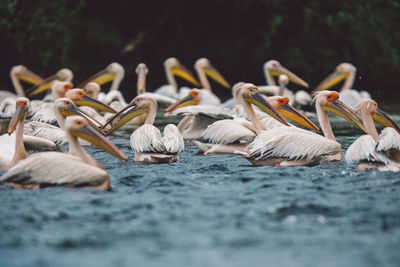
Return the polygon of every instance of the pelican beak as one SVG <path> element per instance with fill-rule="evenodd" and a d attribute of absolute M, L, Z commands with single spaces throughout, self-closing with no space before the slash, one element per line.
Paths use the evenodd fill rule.
<path fill-rule="evenodd" d="M 22 121 L 25 117 L 28 110 L 28 108 L 24 106 L 18 105 L 16 108 L 16 110 L 13 115 L 12 119 L 10 121 L 8 128 L 8 134 L 11 135 L 15 130 L 18 123 Z"/>
<path fill-rule="evenodd" d="M 285 105 L 281 105 L 279 111 L 285 118 L 292 120 L 307 128 L 311 130 L 313 130 L 319 133 L 320 131 L 319 127 L 314 124 L 309 118 L 302 114 L 296 109 L 291 106 L 287 103 Z M 288 103 L 288 98 L 287 101 Z"/>
<path fill-rule="evenodd" d="M 166 113 L 182 107 L 191 105 L 195 105 L 199 104 L 200 100 L 196 98 L 190 94 L 188 94 L 188 95 L 180 100 L 179 100 L 173 104 L 166 108 L 164 112 Z"/>
<path fill-rule="evenodd" d="M 103 129 L 109 124 L 111 124 L 111 128 L 107 133 L 107 135 L 109 135 L 116 130 L 134 118 L 139 116 L 149 111 L 148 110 L 147 108 L 141 108 L 134 105 L 133 100 L 131 103 L 126 106 L 128 107 L 126 107 L 120 111 L 107 121 L 107 123 L 102 127 Z M 111 122 L 115 121 L 115 123 Z"/>
<path fill-rule="evenodd" d="M 330 112 L 334 114 L 343 118 L 355 126 L 359 128 L 363 131 L 366 132 L 366 130 L 362 122 L 362 120 L 358 114 L 350 108 L 345 105 L 344 103 L 337 99 L 332 102 L 328 103 L 328 105 L 324 105 L 320 107 L 325 111 Z"/>
<path fill-rule="evenodd" d="M 277 110 L 264 99 L 263 96 L 258 93 L 256 93 L 244 98 L 246 102 L 253 104 L 269 115 L 273 118 L 285 125 L 290 127 L 290 125 Z"/>
<path fill-rule="evenodd" d="M 15 76 L 20 80 L 31 84 L 36 85 L 40 84 L 43 80 L 41 77 L 27 69 L 22 73 L 20 73 Z"/>
<path fill-rule="evenodd" d="M 229 84 L 223 76 L 212 66 L 208 67 L 206 67 L 204 68 L 205 74 L 215 81 L 222 85 L 223 87 L 227 88 L 231 88 L 230 84 Z"/>
<path fill-rule="evenodd" d="M 75 136 L 79 137 L 89 142 L 108 153 L 116 157 L 122 159 L 120 160 L 128 161 L 128 159 L 124 154 L 123 152 L 118 149 L 115 145 L 111 143 L 108 139 L 101 135 L 91 127 L 89 125 L 85 125 L 85 126 L 77 130 L 75 130 L 71 131 L 71 134 Z"/>
<path fill-rule="evenodd" d="M 74 103 L 79 106 L 88 106 L 100 111 L 111 113 L 117 113 L 117 111 L 102 102 L 90 97 L 86 95 L 84 95 L 81 99 L 77 100 L 74 100 Z"/>
<path fill-rule="evenodd" d="M 171 67 L 170 71 L 171 71 L 172 74 L 186 80 L 196 86 L 200 86 L 199 82 L 196 79 L 192 73 L 182 65 L 180 64 L 181 65 Z"/>
<path fill-rule="evenodd" d="M 348 74 L 337 71 L 335 71 L 323 80 L 315 89 L 315 91 L 325 90 L 332 87 L 341 81 L 345 79 L 348 75 Z"/>
<path fill-rule="evenodd" d="M 96 122 L 100 127 L 104 126 L 98 121 L 89 115 L 88 113 L 81 109 L 76 105 L 71 105 L 73 106 L 68 107 L 60 112 L 62 116 L 66 117 L 69 116 L 76 115 L 84 117 L 95 129 L 99 129 L 97 127 L 92 121 Z"/>
<path fill-rule="evenodd" d="M 284 74 L 288 76 L 289 80 L 294 83 L 302 86 L 307 88 L 309 87 L 308 83 L 303 80 L 299 77 L 284 67 L 282 66 L 278 66 L 271 70 L 270 69 L 270 74 L 273 76 L 279 76 L 280 74 Z"/>
<path fill-rule="evenodd" d="M 87 84 L 90 82 L 95 82 L 101 85 L 105 84 L 114 80 L 115 76 L 115 73 L 110 72 L 107 68 L 102 70 L 88 78 L 88 79 L 79 85 L 78 88 L 82 88 Z"/>
<path fill-rule="evenodd" d="M 42 82 L 27 90 L 27 92 L 29 96 L 33 96 L 41 93 L 46 91 L 50 89 L 53 84 L 56 79 L 57 81 L 57 75 L 55 74 L 43 80 Z"/>
<path fill-rule="evenodd" d="M 385 127 L 391 127 L 395 129 L 396 129 L 396 131 L 400 133 L 400 127 L 384 112 L 381 109 L 377 108 L 377 110 L 375 114 L 373 116 L 373 120 L 379 124 Z"/>

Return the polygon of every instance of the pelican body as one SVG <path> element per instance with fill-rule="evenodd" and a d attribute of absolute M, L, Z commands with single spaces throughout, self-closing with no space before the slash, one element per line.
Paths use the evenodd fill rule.
<path fill-rule="evenodd" d="M 65 129 L 69 142 L 70 148 L 70 153 L 48 152 L 36 153 L 20 161 L 0 177 L 0 184 L 23 189 L 36 189 L 56 186 L 69 187 L 92 188 L 106 190 L 110 190 L 110 180 L 107 173 L 80 145 L 78 141 L 78 137 L 82 138 L 90 142 L 114 156 L 126 161 L 126 156 L 104 137 L 91 127 L 84 118 L 76 116 L 66 118 Z"/>
<path fill-rule="evenodd" d="M 157 101 L 150 96 L 143 95 L 139 95 L 125 108 L 115 115 L 110 121 L 111 125 L 111 130 L 107 133 L 110 134 L 127 122 L 138 116 L 145 115 L 145 120 L 143 125 L 133 132 L 130 138 L 130 144 L 132 149 L 135 153 L 133 160 L 136 162 L 153 163 L 169 163 L 179 161 L 179 152 L 183 151 L 184 147 L 184 141 L 177 127 L 172 124 L 168 124 L 164 129 L 164 134 L 162 137 L 160 130 L 153 125 L 156 116 L 157 108 Z"/>
<path fill-rule="evenodd" d="M 346 150 L 345 160 L 350 163 L 354 162 L 358 163 L 357 170 L 372 170 L 376 169 L 382 171 L 389 171 L 400 172 L 400 128 L 386 113 L 379 109 L 377 103 L 372 100 L 365 100 L 359 107 L 360 114 L 367 134 L 360 137 Z M 374 124 L 374 121 L 385 127 L 379 135 Z"/>

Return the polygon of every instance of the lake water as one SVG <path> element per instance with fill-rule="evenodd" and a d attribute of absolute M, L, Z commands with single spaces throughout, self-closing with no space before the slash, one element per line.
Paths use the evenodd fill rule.
<path fill-rule="evenodd" d="M 109 192 L 56 188 L 28 191 L 11 189 L 0 185 L 1 204 L 0 209 L 0 266 L 277 266 L 399 266 L 400 258 L 400 174 L 388 172 L 356 172 L 354 166 L 345 163 L 327 164 L 311 167 L 278 168 L 274 167 L 252 167 L 249 162 L 236 155 L 207 156 L 199 155 L 196 147 L 187 142 L 179 163 L 160 165 L 144 165 L 131 162 L 125 163 L 95 148 L 87 149 L 109 172 L 113 190 Z M 344 151 L 356 138 L 350 129 L 339 120 L 334 127 Z M 129 143 L 129 132 L 121 132 L 111 139 L 132 159 L 133 155 Z"/>

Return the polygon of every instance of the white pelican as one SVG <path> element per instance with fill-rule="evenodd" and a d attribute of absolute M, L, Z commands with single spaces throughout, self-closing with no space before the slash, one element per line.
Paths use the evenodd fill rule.
<path fill-rule="evenodd" d="M 181 120 L 177 126 L 184 139 L 196 139 L 200 138 L 203 133 L 207 128 L 211 124 L 218 120 L 225 119 L 233 119 L 232 115 L 223 109 L 217 106 L 211 105 L 198 105 L 201 101 L 201 93 L 196 89 L 192 89 L 186 97 L 180 100 L 168 107 L 165 111 L 165 116 L 170 116 L 185 115 L 185 117 Z"/>
<path fill-rule="evenodd" d="M 55 115 L 57 122 L 60 127 L 55 126 L 47 123 L 35 121 L 31 121 L 25 124 L 24 130 L 24 134 L 29 136 L 33 136 L 49 140 L 53 142 L 57 145 L 62 145 L 67 144 L 68 140 L 64 130 L 65 121 L 67 116 L 75 115 L 79 115 L 85 118 L 91 123 L 96 120 L 88 114 L 73 103 L 73 101 L 67 98 L 57 98 L 53 105 L 53 111 Z M 90 143 L 82 140 L 80 145 L 90 145 Z M 92 125 L 95 129 L 97 129 L 96 125 Z M 100 124 L 100 122 L 97 123 Z"/>
<path fill-rule="evenodd" d="M 370 94 L 366 91 L 358 91 L 351 88 L 354 82 L 356 73 L 356 67 L 349 63 L 342 63 L 337 66 L 335 71 L 327 77 L 316 87 L 315 91 L 324 90 L 328 89 L 335 85 L 344 79 L 344 83 L 340 91 L 340 100 L 347 105 L 352 108 L 356 108 L 362 101 L 371 98 Z"/>
<path fill-rule="evenodd" d="M 16 110 L 9 124 L 8 133 L 0 136 L 0 146 L 1 150 L 0 157 L 0 170 L 4 170 L 9 168 L 14 165 L 20 160 L 26 158 L 28 154 L 24 146 L 27 145 L 28 149 L 34 151 L 57 150 L 55 145 L 49 141 L 39 138 L 31 137 L 23 135 L 25 119 L 29 106 L 29 99 L 22 97 L 18 97 L 16 103 Z M 16 130 L 15 134 L 11 134 L 15 131 Z"/>
<path fill-rule="evenodd" d="M 52 186 L 91 188 L 106 190 L 110 189 L 110 181 L 109 176 L 105 170 L 82 148 L 78 141 L 78 137 L 84 139 L 114 156 L 126 161 L 129 159 L 115 146 L 93 129 L 84 118 L 76 116 L 67 117 L 65 124 L 65 130 L 69 141 L 70 153 L 68 154 L 57 152 L 44 152 L 31 155 L 25 159 L 20 161 L 0 177 L 0 183 L 17 188 L 30 189 L 42 188 Z"/>
<path fill-rule="evenodd" d="M 64 68 L 60 70 L 55 74 L 43 80 L 43 81 L 27 90 L 27 94 L 30 98 L 31 97 L 46 91 L 52 88 L 53 84 L 58 81 L 63 82 L 69 83 L 71 82 L 73 78 L 73 74 L 71 70 L 66 68 Z M 54 101 L 54 95 L 52 94 L 50 96 L 48 95 L 42 100 L 46 101 Z"/>
<path fill-rule="evenodd" d="M 261 129 L 257 129 L 257 124 L 254 124 L 255 120 L 250 121 L 241 118 L 232 120 L 219 120 L 208 126 L 198 141 L 194 143 L 207 155 L 211 154 L 232 153 L 235 151 L 246 151 L 247 145 L 253 141 L 257 134 L 261 133 Z M 244 111 L 249 114 L 248 103 L 255 103 L 261 110 L 267 114 L 269 120 L 267 125 L 263 123 L 264 128 L 280 127 L 288 122 L 282 120 L 280 115 L 293 120 L 308 128 L 318 132 L 319 128 L 306 117 L 288 104 L 289 98 L 277 96 L 267 98 L 265 102 L 264 97 L 255 93 L 253 98 L 248 97 L 254 86 L 250 84 L 244 84 L 236 98 L 238 102 L 242 105 Z M 271 124 L 270 120 L 276 122 Z"/>
<path fill-rule="evenodd" d="M 201 104 L 210 105 L 220 105 L 221 101 L 218 96 L 213 93 L 210 83 L 207 77 L 208 76 L 224 87 L 229 88 L 231 87 L 224 77 L 220 74 L 216 68 L 211 65 L 210 61 L 206 58 L 199 58 L 195 63 L 194 67 L 197 73 L 202 89 L 197 89 L 200 93 L 202 95 L 201 100 Z M 179 99 L 183 98 L 188 94 L 191 89 L 192 88 L 184 87 L 179 90 Z"/>
<path fill-rule="evenodd" d="M 141 95 L 134 98 L 132 102 L 127 107 L 122 110 L 111 119 L 113 121 L 115 120 L 109 133 L 119 128 L 125 123 L 133 118 L 144 114 L 146 115 L 144 124 L 132 133 L 130 140 L 131 148 L 135 151 L 134 161 L 149 163 L 168 163 L 180 161 L 178 153 L 184 150 L 184 141 L 177 127 L 172 124 L 168 124 L 164 129 L 164 136 L 162 136 L 160 130 L 153 125 L 157 111 L 157 101 L 153 98 L 149 96 L 143 96 Z"/>
<path fill-rule="evenodd" d="M 346 153 L 345 158 L 347 162 L 358 162 L 357 170 L 368 170 L 377 169 L 381 171 L 391 171 L 400 172 L 400 128 L 389 116 L 379 109 L 377 103 L 372 100 L 365 100 L 360 104 L 359 109 L 367 134 L 360 137 L 349 147 Z M 386 127 L 382 130 L 379 136 L 374 124 L 375 121 Z"/>
<path fill-rule="evenodd" d="M 300 105 L 308 100 L 308 101 L 312 101 L 310 96 L 305 90 L 301 90 L 295 93 L 287 89 L 283 90 L 282 85 L 286 86 L 289 80 L 297 84 L 307 88 L 309 87 L 308 83 L 307 83 L 296 75 L 281 65 L 278 61 L 274 60 L 270 60 L 265 62 L 263 68 L 267 83 L 267 86 L 258 86 L 260 92 L 272 95 L 276 95 L 285 96 L 289 97 L 290 103 L 292 105 Z M 282 73 L 288 77 L 287 83 L 282 76 L 281 80 L 278 87 L 273 77 L 281 75 Z M 310 102 L 306 103 L 309 104 Z"/>
<path fill-rule="evenodd" d="M 164 60 L 164 66 L 168 84 L 161 87 L 154 91 L 154 93 L 170 97 L 175 99 L 179 99 L 178 85 L 176 81 L 174 76 L 177 76 L 191 83 L 196 86 L 200 85 L 199 83 L 190 71 L 185 68 L 176 58 L 172 57 Z"/>
<path fill-rule="evenodd" d="M 253 109 L 249 103 L 245 103 L 245 110 L 256 129 L 257 136 L 253 142 L 249 144 L 246 152 L 236 152 L 256 165 L 291 166 L 296 166 L 303 165 L 310 166 L 323 162 L 326 156 L 334 155 L 341 151 L 341 146 L 337 142 L 305 130 L 294 127 L 277 127 L 266 130 L 264 126 L 257 117 Z M 241 90 L 247 90 L 249 94 L 245 95 L 245 99 L 259 98 L 257 87 L 251 84 L 245 84 Z"/>
<path fill-rule="evenodd" d="M 9 98 L 11 98 L 15 100 L 17 97 L 21 97 L 25 96 L 25 92 L 20 82 L 21 81 L 27 82 L 27 83 L 31 84 L 36 85 L 42 82 L 43 80 L 41 77 L 31 71 L 26 67 L 22 65 L 18 65 L 11 68 L 10 75 L 16 94 L 16 95 L 8 91 L 1 90 L 0 93 L 0 104 L 4 99 Z"/>

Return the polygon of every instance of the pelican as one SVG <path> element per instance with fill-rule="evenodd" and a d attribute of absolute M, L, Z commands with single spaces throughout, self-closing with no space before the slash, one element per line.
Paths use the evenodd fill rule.
<path fill-rule="evenodd" d="M 287 89 L 285 91 L 283 87 L 287 85 L 289 81 L 293 81 L 292 82 L 307 88 L 309 87 L 308 83 L 307 83 L 296 75 L 284 67 L 276 60 L 270 60 L 265 62 L 263 67 L 266 80 L 268 85 L 264 86 L 258 86 L 260 92 L 272 95 L 276 95 L 285 96 L 289 97 L 290 103 L 292 105 L 300 105 L 308 100 L 307 104 L 311 103 L 311 98 L 309 94 L 305 91 L 301 90 L 294 94 L 293 92 Z M 273 77 L 281 75 L 282 74 L 287 75 L 288 81 L 285 80 L 284 75 L 279 82 L 279 86 L 277 86 L 275 81 Z"/>
<path fill-rule="evenodd" d="M 4 102 L 4 99 L 9 98 L 16 99 L 17 97 L 21 97 L 25 96 L 25 92 L 20 82 L 21 81 L 27 82 L 27 83 L 31 84 L 36 85 L 42 82 L 43 80 L 42 78 L 31 71 L 26 67 L 22 65 L 18 65 L 11 68 L 10 75 L 16 94 L 16 95 L 8 91 L 5 91 L 1 90 L 0 93 L 0 102 Z"/>
<path fill-rule="evenodd" d="M 180 100 L 168 107 L 165 111 L 165 116 L 169 116 L 186 115 L 179 123 L 177 126 L 184 139 L 196 139 L 200 138 L 203 133 L 207 128 L 211 124 L 218 120 L 225 119 L 233 119 L 232 115 L 228 112 L 221 108 L 217 106 L 211 105 L 198 105 L 201 101 L 201 93 L 196 89 L 192 89 L 186 97 Z"/>
<path fill-rule="evenodd" d="M 245 151 L 248 144 L 252 142 L 261 129 L 257 129 L 257 125 L 254 120 L 250 122 L 242 118 L 237 118 L 233 120 L 219 120 L 208 126 L 198 141 L 194 143 L 203 151 L 205 155 L 227 153 L 231 154 L 237 151 Z M 262 96 L 255 92 L 254 97 L 248 97 L 251 88 L 249 83 L 241 89 L 237 97 L 238 101 L 246 112 L 248 103 L 253 103 L 261 109 L 268 117 L 268 123 L 261 122 L 265 128 L 281 127 L 287 122 L 282 120 L 280 115 L 293 120 L 310 129 L 318 132 L 319 128 L 306 117 L 288 104 L 289 100 L 287 97 L 274 96 L 266 99 Z M 271 124 L 270 120 L 276 122 Z M 281 114 L 275 114 L 276 111 Z"/>
<path fill-rule="evenodd" d="M 101 165 L 86 152 L 78 142 L 78 137 L 90 142 L 98 147 L 114 156 L 126 161 L 129 159 L 115 146 L 93 129 L 84 118 L 76 116 L 71 116 L 66 119 L 65 126 L 65 131 L 69 141 L 70 153 L 68 154 L 57 152 L 44 152 L 34 154 L 19 162 L 0 177 L 0 183 L 17 188 L 28 189 L 36 189 L 53 186 L 91 188 L 106 190 L 110 190 L 110 179 L 108 174 Z"/>
<path fill-rule="evenodd" d="M 38 84 L 27 90 L 28 97 L 32 97 L 48 90 L 52 88 L 53 84 L 58 81 L 63 82 L 69 83 L 72 81 L 73 77 L 73 73 L 70 69 L 64 68 L 60 70 L 55 74 L 45 79 L 41 82 Z M 54 95 L 52 94 L 50 96 L 48 95 L 43 99 L 46 101 L 54 101 Z"/>
<path fill-rule="evenodd" d="M 389 171 L 400 172 L 400 128 L 386 113 L 379 109 L 377 103 L 374 101 L 369 99 L 362 102 L 359 107 L 360 114 L 367 134 L 360 137 L 349 147 L 346 153 L 345 158 L 347 162 L 358 162 L 357 170 L 371 170 L 376 169 L 382 171 Z M 374 121 L 386 127 L 382 130 L 379 136 L 374 124 Z"/>
<path fill-rule="evenodd" d="M 130 140 L 131 147 L 135 153 L 133 160 L 137 162 L 154 163 L 170 163 L 179 161 L 179 157 L 178 153 L 184 150 L 184 141 L 177 127 L 173 124 L 169 124 L 164 128 L 164 132 L 162 137 L 160 130 L 153 125 L 156 116 L 157 108 L 157 102 L 153 97 L 140 95 L 135 97 L 131 103 L 112 118 L 111 121 L 116 120 L 109 133 L 119 128 L 125 123 L 135 117 L 145 114 L 145 119 L 144 124 L 132 133 Z"/>
<path fill-rule="evenodd" d="M 28 155 L 24 145 L 31 147 L 31 150 L 38 151 L 53 150 L 57 149 L 55 145 L 49 141 L 39 138 L 31 137 L 23 135 L 25 119 L 29 105 L 29 99 L 23 97 L 19 97 L 16 101 L 16 110 L 9 124 L 8 133 L 0 136 L 0 146 L 1 150 L 0 157 L 0 170 L 5 170 L 16 164 L 20 160 L 25 159 Z M 15 134 L 11 135 L 15 130 L 17 130 Z"/>
<path fill-rule="evenodd" d="M 358 91 L 351 88 L 354 82 L 356 73 L 356 67 L 349 63 L 342 63 L 337 66 L 335 71 L 327 77 L 316 87 L 315 91 L 324 90 L 330 88 L 338 83 L 344 79 L 344 83 L 340 91 L 340 97 L 341 101 L 347 105 L 352 108 L 356 108 L 362 101 L 371 98 L 370 94 L 366 91 Z"/>
<path fill-rule="evenodd" d="M 170 97 L 175 99 L 179 99 L 178 86 L 174 76 L 177 76 L 187 81 L 196 86 L 200 85 L 191 72 L 184 67 L 176 58 L 172 57 L 164 60 L 164 66 L 168 84 L 161 87 L 154 91 L 154 93 L 161 95 Z"/>
<path fill-rule="evenodd" d="M 60 127 L 55 126 L 47 123 L 35 121 L 31 121 L 26 124 L 24 130 L 25 135 L 38 137 L 49 140 L 53 142 L 57 145 L 62 145 L 67 144 L 68 141 L 64 131 L 63 130 L 65 122 L 67 116 L 75 115 L 79 115 L 89 120 L 88 122 L 97 121 L 88 114 L 73 103 L 73 101 L 67 98 L 58 98 L 54 103 L 53 107 L 53 111 L 55 115 L 57 122 Z M 87 146 L 91 144 L 83 140 L 80 140 L 81 145 Z"/>
<path fill-rule="evenodd" d="M 246 112 L 256 129 L 257 136 L 252 143 L 247 146 L 246 151 L 237 151 L 236 153 L 241 155 L 255 165 L 291 166 L 302 166 L 300 165 L 310 166 L 324 162 L 325 156 L 335 155 L 341 151 L 341 147 L 339 143 L 314 133 L 295 127 L 289 127 L 283 126 L 265 130 L 266 127 L 260 122 L 249 103 L 244 103 Z M 245 84 L 241 90 L 248 90 L 244 94 L 244 99 L 251 99 L 258 96 L 258 88 L 251 84 Z M 289 125 L 281 116 L 281 121 L 286 122 L 283 124 Z"/>
<path fill-rule="evenodd" d="M 210 61 L 206 58 L 199 58 L 195 63 L 194 67 L 196 71 L 199 78 L 200 83 L 203 89 L 198 89 L 201 95 L 202 103 L 200 104 L 213 105 L 217 105 L 221 104 L 221 100 L 213 92 L 210 83 L 207 77 L 208 76 L 226 88 L 231 88 L 230 84 L 226 80 L 216 69 L 216 68 L 211 65 Z M 191 89 L 183 86 L 179 92 L 179 99 L 185 97 Z"/>

